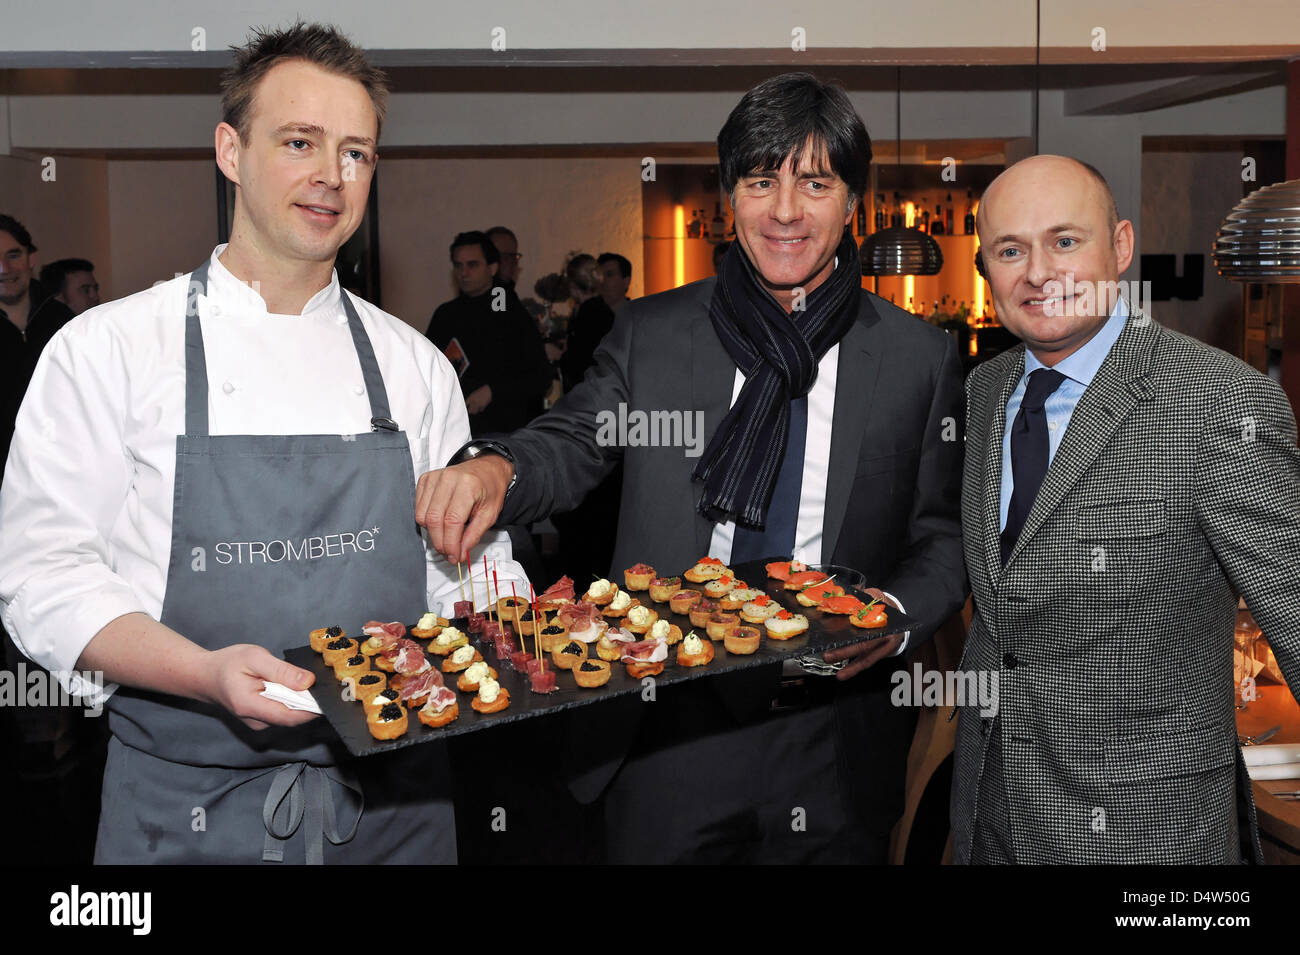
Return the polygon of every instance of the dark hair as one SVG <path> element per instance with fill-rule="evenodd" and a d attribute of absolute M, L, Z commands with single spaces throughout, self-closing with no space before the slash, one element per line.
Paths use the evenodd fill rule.
<path fill-rule="evenodd" d="M 614 262 L 618 264 L 620 275 L 624 278 L 631 278 L 632 274 L 632 266 L 630 261 L 623 256 L 616 253 L 606 252 L 600 255 L 597 260 L 598 264 L 603 265 L 609 262 Z"/>
<path fill-rule="evenodd" d="M 486 230 L 486 234 L 490 237 L 497 235 L 508 235 L 509 237 L 518 241 L 517 237 L 513 231 L 507 227 L 498 225 Z"/>
<path fill-rule="evenodd" d="M 11 234 L 18 243 L 26 248 L 29 254 L 37 252 L 37 247 L 32 243 L 30 233 L 19 221 L 6 214 L 0 214 L 0 230 Z"/>
<path fill-rule="evenodd" d="M 363 51 L 334 27 L 317 23 L 305 24 L 300 19 L 293 26 L 280 30 L 253 29 L 247 44 L 241 47 L 231 46 L 235 58 L 221 78 L 223 121 L 236 129 L 242 142 L 247 143 L 252 102 L 258 85 L 271 68 L 286 60 L 303 60 L 329 72 L 355 80 L 361 84 L 369 95 L 376 114 L 377 130 L 382 128 L 387 106 L 388 84 L 384 71 L 370 64 Z"/>
<path fill-rule="evenodd" d="M 67 276 L 76 272 L 94 272 L 94 264 L 88 260 L 77 258 L 66 258 L 49 263 L 40 270 L 39 283 L 49 290 L 51 294 L 59 294 L 64 290 L 64 286 Z"/>
<path fill-rule="evenodd" d="M 872 154 L 871 141 L 865 126 L 842 87 L 821 82 L 810 73 L 787 73 L 765 80 L 747 92 L 728 117 L 717 138 L 722 185 L 729 195 L 740 178 L 753 173 L 779 169 L 788 156 L 797 168 L 809 144 L 817 155 L 824 151 L 832 170 L 846 183 L 852 196 L 859 198 L 865 193 Z"/>
<path fill-rule="evenodd" d="M 454 251 L 461 247 L 477 245 L 481 248 L 486 264 L 500 263 L 500 254 L 486 233 L 479 231 L 468 231 L 457 234 L 450 246 L 449 255 L 454 256 Z"/>
<path fill-rule="evenodd" d="M 551 273 L 541 277 L 535 282 L 534 291 L 537 296 L 544 301 L 553 304 L 565 301 L 570 297 L 569 281 L 563 273 Z"/>
<path fill-rule="evenodd" d="M 566 262 L 565 271 L 571 293 L 576 289 L 586 295 L 594 294 L 597 288 L 598 278 L 596 271 L 597 261 L 595 257 L 587 253 L 577 253 Z"/>

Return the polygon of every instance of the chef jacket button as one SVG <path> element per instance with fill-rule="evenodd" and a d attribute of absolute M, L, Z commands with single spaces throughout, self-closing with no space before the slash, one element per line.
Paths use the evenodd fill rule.
<path fill-rule="evenodd" d="M 231 381 L 227 380 L 223 384 L 222 388 L 224 393 L 228 395 L 233 393 L 235 390 L 235 385 Z"/>
<path fill-rule="evenodd" d="M 347 324 L 348 319 L 346 314 L 341 314 L 337 317 L 336 321 L 338 324 L 343 325 Z"/>
<path fill-rule="evenodd" d="M 1005 669 L 1015 669 L 1018 665 L 1018 661 L 1016 657 L 1013 653 L 1009 652 L 1004 655 L 1003 662 Z"/>
<path fill-rule="evenodd" d="M 210 308 L 211 314 L 214 316 L 219 316 L 221 313 L 221 309 L 219 305 L 213 304 Z"/>
<path fill-rule="evenodd" d="M 365 390 L 364 386 L 360 384 L 356 384 L 353 389 L 354 393 L 359 396 L 364 394 Z"/>

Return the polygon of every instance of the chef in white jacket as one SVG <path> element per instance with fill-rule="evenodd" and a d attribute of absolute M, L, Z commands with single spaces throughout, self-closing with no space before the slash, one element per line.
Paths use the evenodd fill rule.
<path fill-rule="evenodd" d="M 363 218 L 386 98 L 385 78 L 331 28 L 301 25 L 254 36 L 227 74 L 216 146 L 218 165 L 237 188 L 231 239 L 191 274 L 89 311 L 49 343 L 21 409 L 0 501 L 0 601 L 5 625 L 23 651 L 92 703 L 106 695 L 112 731 L 96 855 L 97 862 L 454 862 L 455 842 L 445 751 L 434 743 L 349 762 L 325 721 L 262 696 L 266 680 L 302 690 L 313 677 L 281 657 L 316 627 L 338 626 L 354 637 L 368 619 L 413 621 L 427 608 L 447 615 L 460 590 L 455 569 L 433 556 L 414 520 L 414 475 L 445 465 L 469 442 L 468 420 L 455 373 L 422 334 L 341 289 L 332 269 L 335 255 Z M 499 532 L 468 556 L 496 558 L 499 577 L 527 586 Z M 70 671 L 103 671 L 102 689 Z"/>

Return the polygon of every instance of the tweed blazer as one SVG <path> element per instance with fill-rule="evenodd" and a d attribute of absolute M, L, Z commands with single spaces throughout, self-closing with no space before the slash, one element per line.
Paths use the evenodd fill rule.
<path fill-rule="evenodd" d="M 1006 567 L 999 553 L 999 498 L 1006 405 L 1025 369 L 1023 345 L 976 368 L 967 381 L 968 427 L 962 503 L 965 559 L 976 607 L 960 670 L 996 672 L 1009 832 L 999 832 L 1020 862 L 1215 863 L 1260 856 L 1253 803 L 1235 730 L 1232 637 L 1238 593 L 1242 595 L 1268 638 L 1293 693 L 1300 687 L 1300 466 L 1294 415 L 1282 390 L 1270 379 L 1228 354 L 1165 328 L 1135 311 L 1078 403 Z M 973 833 L 982 823 L 978 801 L 991 722 L 971 704 L 961 708 L 951 806 L 955 862 L 969 861 Z"/>

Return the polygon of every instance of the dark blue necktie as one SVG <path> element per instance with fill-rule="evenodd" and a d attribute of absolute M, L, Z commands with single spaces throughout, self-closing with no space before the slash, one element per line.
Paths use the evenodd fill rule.
<path fill-rule="evenodd" d="M 735 531 L 730 561 L 731 565 L 766 557 L 789 558 L 794 548 L 801 493 L 808 418 L 808 400 L 805 396 L 791 401 L 791 416 L 788 441 L 769 507 L 766 514 L 764 530 L 758 531 L 738 526 Z"/>
<path fill-rule="evenodd" d="M 1040 368 L 1030 373 L 1022 401 L 1011 430 L 1011 460 L 1013 487 L 1006 523 L 1000 539 L 1002 565 L 1006 563 L 1019 537 L 1047 471 L 1050 457 L 1050 448 L 1046 415 L 1044 409 L 1045 402 L 1065 379 L 1064 375 L 1052 369 Z"/>

